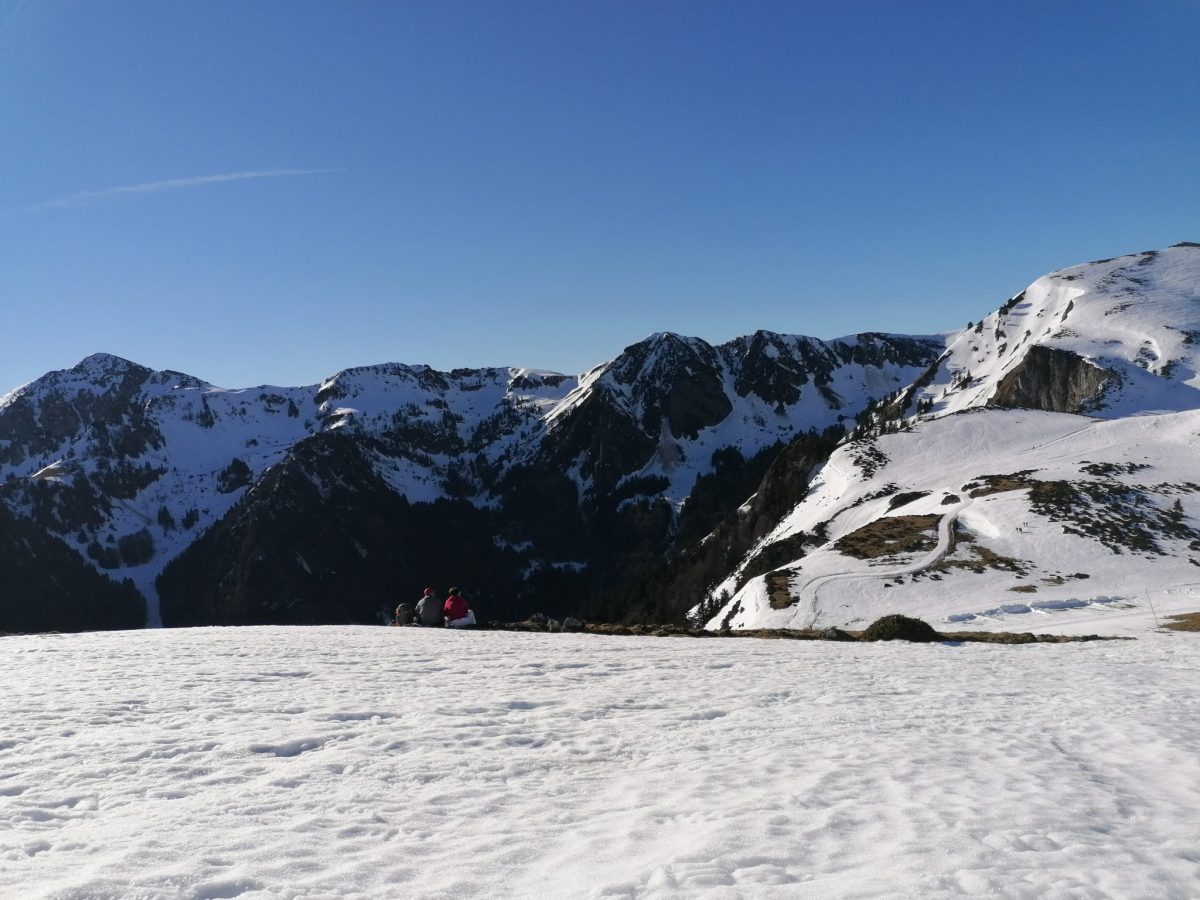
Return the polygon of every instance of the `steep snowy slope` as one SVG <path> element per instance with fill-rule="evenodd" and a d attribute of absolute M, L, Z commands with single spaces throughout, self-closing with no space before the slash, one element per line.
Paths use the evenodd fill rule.
<path fill-rule="evenodd" d="M 724 448 L 736 448 L 745 458 L 803 432 L 850 426 L 870 401 L 884 397 L 910 382 L 946 346 L 944 337 L 865 334 L 829 341 L 760 331 L 715 347 L 695 338 L 659 333 L 626 349 L 616 360 L 584 377 L 578 386 L 548 418 L 550 430 L 540 456 L 573 471 L 585 492 L 610 490 L 622 478 L 659 478 L 669 483 L 663 494 L 678 505 L 688 497 L 698 475 L 713 471 L 712 454 Z"/>
<path fill-rule="evenodd" d="M 1178 602 L 1200 607 L 1200 589 L 1172 593 L 1169 589 L 1200 581 L 1200 476 L 1195 457 L 1200 411 L 1105 421 L 1047 412 L 989 410 L 925 422 L 913 430 L 843 445 L 823 468 L 809 495 L 755 551 L 764 554 L 773 544 L 804 543 L 809 551 L 802 557 L 743 583 L 736 574 L 718 589 L 732 597 L 710 624 L 737 627 L 790 627 L 861 626 L 893 611 L 925 618 L 943 627 L 1004 628 L 1040 631 L 1085 620 L 1069 611 L 1089 607 L 1105 614 L 1085 616 L 1090 629 L 1126 624 L 1116 610 L 1144 609 L 1157 597 L 1160 612 Z"/>
<path fill-rule="evenodd" d="M 902 396 L 903 414 L 945 414 L 986 405 L 1034 408 L 1088 414 L 1106 418 L 1150 412 L 1175 411 L 1200 407 L 1200 246 L 1182 243 L 1162 251 L 1152 251 L 1071 267 L 1039 279 L 981 322 L 955 335 L 942 359 Z"/>
<path fill-rule="evenodd" d="M 891 611 L 924 617 L 945 627 L 1045 629 L 1084 627 L 1097 630 L 1153 627 L 1155 610 L 1200 608 L 1200 467 L 1195 453 L 1200 426 L 1200 247 L 1183 246 L 1080 266 L 1040 279 L 983 322 L 954 337 L 944 357 L 878 417 L 882 425 L 842 445 L 818 473 L 810 492 L 695 611 L 711 628 L 859 626 Z M 921 415 L 896 432 L 898 411 Z"/>

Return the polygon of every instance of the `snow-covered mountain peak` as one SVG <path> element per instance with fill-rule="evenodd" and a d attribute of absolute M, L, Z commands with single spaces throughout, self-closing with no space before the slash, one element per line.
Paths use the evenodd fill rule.
<path fill-rule="evenodd" d="M 1040 278 L 978 323 L 953 335 L 946 353 L 899 401 L 904 415 L 941 415 L 984 406 L 1020 407 L 1089 414 L 1107 418 L 1150 412 L 1179 411 L 1200 406 L 1200 248 L 1187 244 L 1069 267 Z"/>
<path fill-rule="evenodd" d="M 97 352 L 86 357 L 69 370 L 75 373 L 90 376 L 95 375 L 110 377 L 132 371 L 151 371 L 147 368 L 122 357 L 103 352 Z"/>
<path fill-rule="evenodd" d="M 716 364 L 716 355 L 713 347 L 700 338 L 688 337 L 668 332 L 658 332 L 626 348 L 608 367 L 608 381 L 621 385 L 641 384 L 646 379 L 650 379 L 656 388 L 664 379 L 672 379 L 682 372 L 695 373 L 698 367 L 710 367 Z"/>
<path fill-rule="evenodd" d="M 88 390 L 101 393 L 112 388 L 115 382 L 126 382 L 131 376 L 139 382 L 152 374 L 152 370 L 126 359 L 106 353 L 97 353 L 88 356 L 70 368 L 52 371 L 5 394 L 0 399 L 0 409 L 8 406 L 21 398 L 38 398 L 50 392 L 74 392 Z"/>

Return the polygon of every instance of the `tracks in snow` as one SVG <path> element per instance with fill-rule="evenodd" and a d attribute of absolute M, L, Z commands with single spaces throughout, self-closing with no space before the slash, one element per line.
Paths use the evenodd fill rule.
<path fill-rule="evenodd" d="M 854 579 L 886 580 L 898 576 L 914 574 L 939 564 L 951 550 L 953 530 L 960 514 L 975 501 L 968 497 L 942 518 L 938 525 L 938 539 L 935 548 L 917 562 L 880 572 L 849 571 L 818 576 L 807 583 L 802 590 L 798 610 L 787 627 L 812 629 L 817 627 L 822 613 L 821 592 L 829 583 Z M 798 624 L 797 617 L 803 617 Z"/>

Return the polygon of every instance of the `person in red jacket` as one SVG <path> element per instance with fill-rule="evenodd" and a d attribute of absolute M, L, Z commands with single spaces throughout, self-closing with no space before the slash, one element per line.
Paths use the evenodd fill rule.
<path fill-rule="evenodd" d="M 450 591 L 443 608 L 447 627 L 460 628 L 476 625 L 474 614 L 461 594 L 460 590 L 454 586 Z"/>

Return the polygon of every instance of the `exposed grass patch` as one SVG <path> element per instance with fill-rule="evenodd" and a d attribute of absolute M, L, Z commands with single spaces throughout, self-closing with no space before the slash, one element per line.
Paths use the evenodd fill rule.
<path fill-rule="evenodd" d="M 961 488 L 967 495 L 974 498 L 1029 488 L 1038 482 L 1029 477 L 1037 470 L 1024 470 L 1009 474 L 979 476 Z"/>
<path fill-rule="evenodd" d="M 786 570 L 769 573 L 766 580 L 770 607 L 774 609 L 785 609 L 797 603 L 798 599 L 790 594 L 790 583 L 791 573 Z"/>
<path fill-rule="evenodd" d="M 942 640 L 942 636 L 927 623 L 922 620 L 897 614 L 893 614 L 878 619 L 862 632 L 860 639 L 864 641 L 879 641 L 902 640 L 913 642 L 936 642 Z"/>
<path fill-rule="evenodd" d="M 744 568 L 739 581 L 741 586 L 753 578 L 776 570 L 781 566 L 791 563 L 805 556 L 808 547 L 816 543 L 818 539 L 807 533 L 798 533 L 766 545 L 760 549 Z"/>
<path fill-rule="evenodd" d="M 1197 541 L 1200 533 L 1187 524 L 1180 508 L 1162 508 L 1152 502 L 1145 488 L 1109 481 L 1039 481 L 1034 484 L 1029 495 L 1033 511 L 1049 520 L 1062 523 L 1065 533 L 1093 538 L 1116 553 L 1130 551 L 1147 555 L 1166 555 L 1158 542 L 1160 538 Z"/>
<path fill-rule="evenodd" d="M 1149 464 L 1133 463 L 1114 463 L 1108 462 L 1094 463 L 1087 461 L 1083 461 L 1080 472 L 1100 478 L 1110 478 L 1115 475 L 1124 474 L 1130 474 L 1150 468 Z"/>
<path fill-rule="evenodd" d="M 871 501 L 885 497 L 889 497 L 894 495 L 899 491 L 899 487 L 894 483 L 889 482 L 877 490 L 867 493 L 857 498 L 848 508 L 853 509 Z"/>
<path fill-rule="evenodd" d="M 1169 617 L 1171 621 L 1162 627 L 1170 630 L 1186 632 L 1200 632 L 1200 613 L 1190 613 L 1188 614 L 1175 615 Z"/>
<path fill-rule="evenodd" d="M 750 638 L 806 641 L 833 640 L 826 630 L 796 629 L 758 629 L 707 631 L 670 625 L 624 625 L 588 624 L 583 626 L 584 633 L 611 635 L 710 638 Z M 938 641 L 957 643 L 1027 644 L 1034 643 L 1066 643 L 1108 640 L 1134 640 L 1129 637 L 1090 635 L 1069 635 L 999 632 L 962 631 L 938 633 Z M 862 642 L 864 632 L 842 632 L 854 643 Z M 498 623 L 483 626 L 485 630 L 520 630 Z"/>
<path fill-rule="evenodd" d="M 1026 561 L 1000 555 L 991 549 L 976 542 L 975 537 L 956 523 L 952 553 L 957 554 L 960 547 L 964 549 L 966 555 L 955 558 L 949 555 L 927 571 L 934 573 L 942 572 L 947 573 L 956 569 L 966 570 L 976 574 L 983 574 L 988 568 L 1023 575 L 1032 571 L 1032 564 Z"/>
<path fill-rule="evenodd" d="M 942 636 L 946 641 L 959 642 L 1010 644 L 1089 642 L 1105 640 L 1136 640 L 1132 637 L 1122 636 L 1035 634 L 1028 632 L 1017 633 L 1011 632 L 989 632 L 968 631 L 964 632 L 943 632 Z"/>
<path fill-rule="evenodd" d="M 886 517 L 878 519 L 837 540 L 833 546 L 835 550 L 845 555 L 860 559 L 875 559 L 930 551 L 936 546 L 936 529 L 941 519 L 939 515 Z"/>

